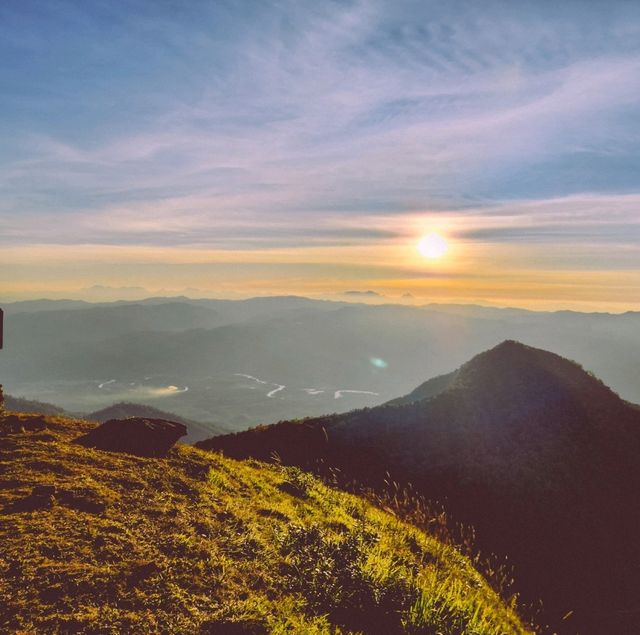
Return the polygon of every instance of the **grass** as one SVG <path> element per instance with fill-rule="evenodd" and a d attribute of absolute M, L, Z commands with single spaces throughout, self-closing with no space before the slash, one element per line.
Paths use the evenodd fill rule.
<path fill-rule="evenodd" d="M 333 489 L 298 469 L 237 460 L 179 445 L 164 459 L 147 459 L 84 448 L 70 442 L 91 426 L 85 422 L 47 416 L 46 431 L 6 433 L 0 424 L 0 553 L 0 631 L 19 633 L 274 633 L 497 634 L 528 633 L 511 603 L 504 602 L 474 567 L 472 561 L 451 546 L 354 495 Z"/>

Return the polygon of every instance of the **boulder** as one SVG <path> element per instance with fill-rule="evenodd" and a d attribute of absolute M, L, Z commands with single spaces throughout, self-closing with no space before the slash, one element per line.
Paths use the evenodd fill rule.
<path fill-rule="evenodd" d="M 81 445 L 101 450 L 131 454 L 143 457 L 162 457 L 166 456 L 170 448 L 183 436 L 187 435 L 187 427 L 183 424 L 167 420 L 133 417 L 125 419 L 113 419 L 107 421 L 76 440 Z"/>
<path fill-rule="evenodd" d="M 5 508 L 3 513 L 11 514 L 16 513 L 41 511 L 51 509 L 55 502 L 55 496 L 57 492 L 57 487 L 50 485 L 38 485 L 32 488 L 32 492 L 27 497 L 17 500 Z"/>
<path fill-rule="evenodd" d="M 11 434 L 17 434 L 25 432 L 38 432 L 47 428 L 46 418 L 41 415 L 21 415 L 9 414 L 11 415 L 0 416 L 0 436 Z"/>
<path fill-rule="evenodd" d="M 44 485 L 40 484 L 33 487 L 29 495 L 10 504 L 3 510 L 4 514 L 41 511 L 49 510 L 56 504 L 58 504 L 91 514 L 102 514 L 106 508 L 106 504 L 95 491 L 88 488 L 75 488 L 70 490 L 61 488 L 55 485 Z"/>
<path fill-rule="evenodd" d="M 97 492 L 89 488 L 76 488 L 69 490 L 61 489 L 56 492 L 56 499 L 60 504 L 85 513 L 94 514 L 102 514 L 106 509 L 106 502 L 99 496 Z"/>
<path fill-rule="evenodd" d="M 232 620 L 223 618 L 214 619 L 208 620 L 201 624 L 199 631 L 200 635 L 216 635 L 220 634 L 231 635 L 267 635 L 269 632 L 267 626 L 257 619 L 248 618 L 236 620 Z"/>

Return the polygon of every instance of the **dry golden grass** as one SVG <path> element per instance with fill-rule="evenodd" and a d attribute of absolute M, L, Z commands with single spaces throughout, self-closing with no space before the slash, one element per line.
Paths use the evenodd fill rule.
<path fill-rule="evenodd" d="M 146 459 L 85 448 L 71 442 L 90 427 L 89 423 L 47 416 L 46 430 L 9 433 L 0 426 L 0 585 L 0 632 L 31 633 L 334 633 L 364 632 L 502 634 L 527 632 L 512 607 L 499 598 L 467 558 L 449 546 L 355 496 L 332 489 L 300 471 L 249 461 L 237 461 L 186 446 L 176 446 L 165 459 Z"/>

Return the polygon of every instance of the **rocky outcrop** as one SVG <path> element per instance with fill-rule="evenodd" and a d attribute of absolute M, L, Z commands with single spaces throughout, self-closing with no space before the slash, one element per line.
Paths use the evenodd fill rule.
<path fill-rule="evenodd" d="M 54 505 L 58 504 L 87 513 L 100 514 L 106 510 L 106 502 L 93 490 L 86 488 L 65 489 L 54 485 L 38 485 L 33 487 L 31 493 L 25 497 L 15 501 L 4 509 L 2 513 L 7 514 L 42 511 L 50 510 Z"/>
<path fill-rule="evenodd" d="M 101 450 L 131 454 L 143 457 L 162 457 L 166 456 L 170 448 L 183 436 L 187 435 L 187 429 L 184 424 L 166 420 L 133 417 L 126 419 L 114 419 L 107 421 L 76 440 L 79 444 Z"/>
<path fill-rule="evenodd" d="M 0 417 L 0 436 L 11 434 L 17 434 L 25 432 L 38 432 L 47 428 L 47 423 L 45 417 L 41 415 L 22 415 L 8 414 Z"/>

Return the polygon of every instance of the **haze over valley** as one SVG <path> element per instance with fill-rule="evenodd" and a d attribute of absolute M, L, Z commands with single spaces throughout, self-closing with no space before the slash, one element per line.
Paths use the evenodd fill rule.
<path fill-rule="evenodd" d="M 546 313 L 465 305 L 427 305 L 422 307 L 318 301 L 294 297 L 278 297 L 238 301 L 197 300 L 175 298 L 93 305 L 79 304 L 67 309 L 54 302 L 6 305 L 6 347 L 0 362 L 8 394 L 54 403 L 68 411 L 89 413 L 122 401 L 146 404 L 224 429 L 241 429 L 278 420 L 337 412 L 377 405 L 411 390 L 419 380 L 450 372 L 468 358 L 508 338 L 552 350 L 582 364 L 628 400 L 640 402 L 640 376 L 635 368 L 640 351 L 640 314 L 584 314 L 573 312 Z"/>

